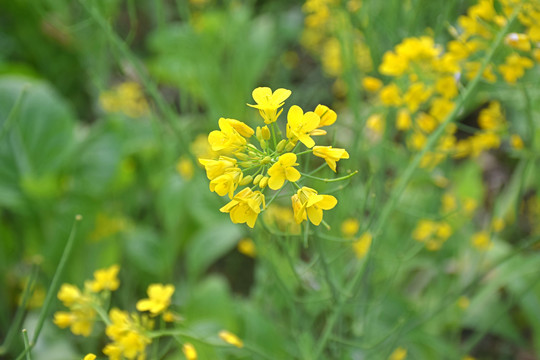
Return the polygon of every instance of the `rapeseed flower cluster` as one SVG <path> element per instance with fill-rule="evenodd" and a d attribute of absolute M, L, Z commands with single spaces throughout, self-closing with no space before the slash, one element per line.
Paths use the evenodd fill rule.
<path fill-rule="evenodd" d="M 457 29 L 451 28 L 455 38 L 444 46 L 437 44 L 431 36 L 426 36 L 406 38 L 391 51 L 385 52 L 378 71 L 391 79 L 387 85 L 375 77 L 366 77 L 363 81 L 364 88 L 379 105 L 379 109 L 367 120 L 367 126 L 383 133 L 385 119 L 394 118 L 395 128 L 405 134 L 407 146 L 413 151 L 419 151 L 425 147 L 428 138 L 455 109 L 463 83 L 475 78 L 481 66 L 481 60 L 490 48 L 496 35 L 507 24 L 507 18 L 516 8 L 521 10 L 518 15 L 519 25 L 515 27 L 516 31 L 506 35 L 503 46 L 481 74 L 482 81 L 493 83 L 499 80 L 513 86 L 540 58 L 540 50 L 538 46 L 540 38 L 540 4 L 537 0 L 521 2 L 510 0 L 482 0 L 469 8 L 466 15 L 459 17 Z M 509 134 L 501 104 L 492 100 L 480 113 L 478 120 L 478 128 L 470 137 L 457 136 L 458 126 L 451 124 L 446 127 L 434 150 L 425 154 L 420 167 L 432 168 L 449 156 L 458 158 L 478 156 L 483 151 L 499 148 L 503 141 L 503 137 Z M 514 149 L 521 149 L 524 145 L 519 135 L 513 134 L 508 140 Z"/>
<path fill-rule="evenodd" d="M 351 13 L 356 13 L 361 10 L 361 0 L 349 0 L 345 2 L 346 12 L 342 7 L 340 1 L 332 0 L 306 0 L 302 7 L 305 17 L 301 43 L 312 55 L 320 59 L 323 70 L 329 76 L 337 79 L 335 87 L 343 90 L 343 82 L 341 78 L 344 74 L 345 68 L 344 54 L 350 52 L 355 65 L 364 72 L 372 71 L 373 65 L 371 59 L 369 47 L 365 43 L 363 34 L 360 30 L 352 28 L 347 33 L 350 37 L 345 41 L 338 36 L 344 25 L 350 22 L 349 17 Z"/>
<path fill-rule="evenodd" d="M 73 334 L 87 337 L 92 333 L 95 323 L 99 321 L 106 323 L 105 333 L 110 341 L 103 349 L 103 354 L 107 355 L 111 360 L 130 359 L 144 360 L 146 356 L 146 349 L 152 342 L 151 331 L 154 327 L 154 319 L 161 315 L 165 321 L 174 320 L 174 315 L 168 310 L 174 290 L 174 285 L 151 284 L 148 288 L 148 298 L 139 300 L 135 306 L 139 312 L 131 313 L 114 307 L 107 313 L 105 305 L 109 303 L 109 294 L 119 288 L 120 283 L 117 277 L 120 269 L 119 265 L 114 265 L 108 268 L 95 271 L 93 279 L 85 282 L 82 292 L 77 286 L 63 283 L 58 294 L 58 298 L 70 311 L 59 311 L 54 314 L 54 323 L 61 328 L 70 327 Z"/>
<path fill-rule="evenodd" d="M 323 105 L 319 105 L 312 111 L 305 112 L 297 105 L 291 106 L 287 114 L 286 136 L 276 123 L 283 111 L 282 107 L 285 101 L 291 94 L 291 90 L 279 89 L 273 91 L 267 87 L 258 87 L 251 93 L 256 104 L 248 106 L 257 109 L 265 125 L 259 126 L 254 130 L 245 123 L 235 119 L 219 118 L 219 130 L 212 131 L 208 136 L 208 143 L 215 154 L 214 158 L 199 158 L 200 163 L 205 167 L 207 176 L 210 181 L 210 190 L 221 196 L 228 196 L 231 201 L 219 210 L 229 214 L 233 223 L 245 223 L 253 229 L 259 214 L 267 208 L 265 193 L 268 189 L 281 191 L 287 182 L 292 184 L 297 191 L 291 197 L 294 222 L 299 224 L 306 220 L 318 226 L 323 220 L 323 210 L 331 210 L 337 203 L 335 196 L 320 194 L 314 189 L 299 184 L 303 174 L 298 170 L 300 156 L 311 154 L 323 159 L 333 171 L 337 172 L 337 162 L 342 159 L 347 159 L 349 155 L 346 150 L 329 146 L 317 146 L 314 138 L 326 134 L 325 128 L 333 124 L 338 117 L 334 111 Z M 258 146 L 250 142 L 254 137 L 258 141 Z M 296 153 L 298 147 L 307 149 Z M 238 191 L 241 186 L 247 186 Z"/>
<path fill-rule="evenodd" d="M 108 90 L 101 93 L 99 98 L 101 105 L 106 112 L 121 112 L 130 117 L 135 118 L 141 117 L 145 115 L 149 112 L 149 106 L 140 85 L 135 82 L 125 82 L 118 85 L 111 90 Z"/>

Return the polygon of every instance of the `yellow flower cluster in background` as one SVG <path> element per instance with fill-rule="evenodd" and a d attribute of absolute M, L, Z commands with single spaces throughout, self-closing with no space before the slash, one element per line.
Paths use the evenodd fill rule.
<path fill-rule="evenodd" d="M 125 82 L 118 85 L 111 90 L 105 91 L 99 95 L 100 104 L 106 112 L 121 112 L 130 117 L 136 118 L 141 117 L 147 114 L 149 110 L 149 106 L 140 86 L 137 82 Z"/>
<path fill-rule="evenodd" d="M 393 117 L 396 130 L 405 132 L 407 146 L 413 151 L 419 151 L 425 147 L 428 138 L 455 108 L 463 84 L 475 77 L 480 69 L 481 62 L 497 33 L 506 25 L 507 18 L 521 3 L 509 0 L 483 0 L 469 8 L 466 15 L 459 17 L 457 29 L 451 28 L 455 39 L 443 46 L 435 43 L 433 37 L 426 36 L 406 38 L 391 51 L 386 52 L 378 69 L 381 74 L 390 77 L 390 82 L 386 85 L 375 77 L 365 77 L 362 82 L 364 89 L 369 93 L 378 108 L 367 123 L 381 132 L 384 128 L 384 123 Z M 505 136 L 515 150 L 524 147 L 521 138 L 515 134 L 510 138 L 502 107 L 498 101 L 492 101 L 479 113 L 478 128 L 469 136 L 457 138 L 458 125 L 450 124 L 432 152 L 425 154 L 420 167 L 432 168 L 449 156 L 460 158 L 477 156 L 484 151 L 499 148 Z M 538 43 L 540 39 L 540 6 L 538 2 L 531 1 L 520 8 L 518 32 L 508 34 L 498 54 L 481 75 L 483 81 L 493 83 L 499 80 L 513 86 L 540 58 Z"/>
<path fill-rule="evenodd" d="M 144 359 L 146 355 L 146 348 L 153 342 L 150 332 L 154 327 L 154 318 L 161 314 L 165 321 L 174 319 L 174 315 L 168 310 L 174 290 L 174 285 L 151 284 L 148 288 L 148 298 L 137 301 L 136 307 L 139 313 L 131 313 L 114 307 L 107 313 L 105 306 L 108 306 L 110 293 L 118 289 L 121 284 L 117 278 L 120 268 L 117 264 L 108 268 L 95 271 L 93 279 L 85 282 L 84 290 L 82 291 L 76 286 L 69 284 L 63 284 L 58 293 L 58 298 L 70 311 L 57 311 L 54 316 L 54 323 L 61 328 L 69 327 L 73 334 L 88 337 L 92 332 L 98 317 L 106 324 L 105 333 L 111 341 L 103 349 L 103 353 L 112 360 L 129 359 Z M 89 358 L 96 357 L 92 354 L 88 354 Z"/>
<path fill-rule="evenodd" d="M 341 27 L 349 22 L 348 18 L 349 14 L 358 12 L 361 8 L 362 4 L 360 0 L 350 0 L 346 1 L 347 12 L 344 11 L 339 1 L 331 0 L 306 0 L 302 8 L 305 15 L 304 26 L 301 41 L 302 45 L 313 55 L 321 60 L 323 70 L 327 75 L 337 78 L 336 88 L 343 87 L 343 82 L 340 78 L 344 75 L 344 54 L 350 52 L 356 66 L 363 72 L 368 72 L 372 70 L 373 66 L 369 48 L 364 41 L 364 37 L 361 31 L 354 29 L 349 33 L 350 37 L 348 40 L 340 39 L 338 34 Z"/>
<path fill-rule="evenodd" d="M 267 87 L 258 87 L 251 93 L 256 104 L 248 106 L 258 109 L 265 125 L 254 130 L 245 123 L 235 119 L 219 118 L 219 130 L 212 131 L 207 137 L 215 158 L 199 158 L 200 163 L 205 167 L 207 176 L 210 181 L 210 190 L 221 196 L 228 196 L 231 201 L 219 210 L 229 214 L 233 223 L 245 223 L 253 229 L 259 214 L 267 208 L 265 193 L 268 189 L 281 191 L 286 183 L 291 183 L 297 191 L 291 197 L 294 221 L 299 224 L 306 220 L 318 226 L 323 220 L 323 210 L 330 210 L 338 203 L 334 196 L 320 194 L 314 189 L 298 184 L 303 175 L 299 170 L 300 156 L 311 153 L 317 157 L 324 159 L 333 172 L 337 172 L 336 163 L 342 159 L 347 159 L 349 155 L 346 150 L 327 146 L 317 146 L 314 137 L 327 134 L 325 128 L 335 123 L 338 114 L 324 105 L 319 105 L 312 111 L 305 112 L 297 105 L 292 105 L 287 114 L 286 133 L 285 138 L 276 122 L 283 111 L 282 107 L 285 101 L 291 94 L 290 90 L 278 89 L 273 92 Z M 298 153 L 294 151 L 300 147 L 308 149 Z M 250 142 L 254 137 L 257 141 L 259 146 Z M 236 191 L 240 186 L 249 186 L 240 190 Z"/>

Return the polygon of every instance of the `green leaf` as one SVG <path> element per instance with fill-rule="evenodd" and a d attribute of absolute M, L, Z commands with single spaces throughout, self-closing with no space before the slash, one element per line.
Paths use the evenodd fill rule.
<path fill-rule="evenodd" d="M 191 240 L 186 250 L 186 257 L 187 269 L 190 279 L 194 280 L 198 277 L 216 260 L 231 250 L 242 236 L 242 230 L 241 226 L 233 224 L 228 221 L 204 229 L 197 233 Z"/>

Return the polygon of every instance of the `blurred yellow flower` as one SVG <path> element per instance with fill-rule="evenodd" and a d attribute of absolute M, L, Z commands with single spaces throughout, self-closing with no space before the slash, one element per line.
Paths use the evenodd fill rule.
<path fill-rule="evenodd" d="M 383 85 L 382 81 L 380 79 L 373 77 L 367 76 L 362 79 L 362 85 L 365 90 L 369 92 L 375 92 L 379 90 Z"/>
<path fill-rule="evenodd" d="M 93 292 L 99 292 L 105 290 L 114 291 L 118 289 L 120 283 L 117 277 L 118 273 L 120 269 L 119 265 L 115 264 L 108 268 L 96 270 L 94 273 L 94 280 L 86 282 L 85 285 Z"/>
<path fill-rule="evenodd" d="M 407 350 L 401 347 L 397 347 L 392 353 L 388 359 L 389 360 L 402 360 L 406 359 L 407 355 Z"/>
<path fill-rule="evenodd" d="M 224 330 L 223 330 L 219 332 L 219 337 L 224 341 L 229 344 L 239 348 L 241 348 L 244 346 L 242 340 L 241 340 L 234 334 L 228 331 Z"/>
<path fill-rule="evenodd" d="M 194 172 L 194 167 L 193 163 L 188 157 L 184 156 L 182 156 L 178 161 L 176 165 L 176 169 L 177 171 L 183 179 L 187 180 L 191 180 L 193 178 Z"/>
<path fill-rule="evenodd" d="M 363 234 L 362 234 L 358 240 L 353 244 L 353 249 L 355 253 L 357 258 L 361 259 L 365 257 L 367 254 L 370 248 L 372 241 L 372 237 L 371 233 L 367 232 Z"/>
<path fill-rule="evenodd" d="M 96 355 L 92 353 L 88 353 L 90 354 L 85 355 L 83 359 L 84 360 L 94 360 L 96 359 Z"/>
<path fill-rule="evenodd" d="M 187 360 L 197 360 L 197 353 L 195 347 L 190 343 L 184 343 L 182 347 L 182 351 Z"/>
<path fill-rule="evenodd" d="M 255 245 L 252 239 L 248 238 L 244 238 L 239 241 L 239 242 L 237 246 L 238 251 L 243 254 L 250 257 L 254 258 L 256 255 L 256 250 Z"/>
<path fill-rule="evenodd" d="M 175 290 L 174 286 L 170 284 L 165 285 L 159 284 L 152 284 L 148 287 L 147 292 L 149 298 L 145 299 L 139 300 L 136 305 L 137 310 L 142 311 L 149 311 L 152 315 L 156 315 L 161 313 L 165 311 L 169 306 L 171 301 L 171 297 Z"/>
<path fill-rule="evenodd" d="M 489 235 L 486 231 L 482 231 L 474 234 L 471 239 L 473 246 L 480 250 L 485 251 L 483 250 L 488 250 L 492 245 Z"/>
<path fill-rule="evenodd" d="M 341 231 L 344 237 L 351 237 L 355 235 L 358 231 L 360 227 L 360 224 L 358 220 L 354 218 L 348 218 L 343 221 L 341 225 Z"/>

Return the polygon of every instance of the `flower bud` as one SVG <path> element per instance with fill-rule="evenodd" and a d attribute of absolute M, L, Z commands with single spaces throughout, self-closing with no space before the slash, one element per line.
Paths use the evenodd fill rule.
<path fill-rule="evenodd" d="M 263 175 L 262 174 L 258 174 L 257 177 L 256 175 L 253 181 L 253 184 L 256 185 L 260 182 L 263 177 Z"/>
<path fill-rule="evenodd" d="M 285 149 L 286 151 L 290 151 L 294 148 L 296 144 L 290 141 L 286 143 Z"/>
<path fill-rule="evenodd" d="M 269 140 L 271 136 L 270 131 L 268 127 L 269 126 L 265 126 L 261 129 L 262 137 L 265 140 Z"/>
<path fill-rule="evenodd" d="M 284 150 L 287 143 L 287 141 L 286 139 L 282 139 L 277 145 L 276 150 L 279 154 L 280 153 Z"/>
<path fill-rule="evenodd" d="M 253 181 L 253 176 L 249 175 L 248 175 L 244 177 L 243 178 L 239 183 L 239 185 L 243 186 L 247 185 Z"/>
<path fill-rule="evenodd" d="M 269 177 L 265 176 L 263 176 L 258 185 L 262 189 L 266 187 L 268 183 Z"/>

